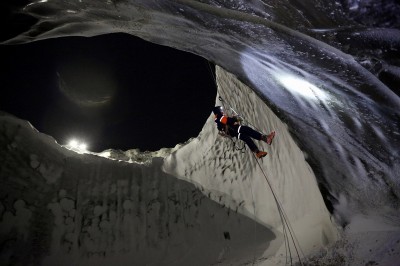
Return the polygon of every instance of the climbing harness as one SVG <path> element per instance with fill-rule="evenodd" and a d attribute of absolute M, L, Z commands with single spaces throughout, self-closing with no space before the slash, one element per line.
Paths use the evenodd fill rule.
<path fill-rule="evenodd" d="M 236 143 L 239 141 L 237 141 L 232 137 L 228 135 L 224 134 L 219 134 L 222 136 L 231 140 L 232 144 L 232 149 L 235 150 L 239 151 L 243 153 L 245 152 L 246 146 L 244 142 L 241 147 Z M 217 82 L 216 81 L 216 77 L 212 69 L 211 63 L 208 61 L 207 61 L 210 72 L 211 77 L 214 83 L 216 88 L 218 88 Z M 220 96 L 219 99 L 222 103 L 223 101 L 221 97 Z M 235 114 L 237 114 L 234 110 Z"/>
<path fill-rule="evenodd" d="M 285 256 L 286 260 L 285 265 L 289 265 L 294 265 L 293 256 L 297 256 L 299 265 L 302 266 L 304 265 L 302 258 L 305 258 L 303 251 L 301 250 L 299 242 L 294 233 L 294 231 L 280 201 L 279 200 L 277 195 L 267 175 L 259 161 L 253 153 L 253 156 L 265 179 L 271 192 L 276 204 L 282 225 L 282 229 L 284 238 L 285 250 Z M 225 102 L 220 95 L 219 99 L 222 103 L 227 105 L 236 115 L 241 117 L 245 122 L 245 119 L 239 115 L 239 113 L 234 110 L 229 104 Z M 255 216 L 255 204 L 254 197 L 252 189 L 251 190 L 254 206 L 254 218 Z M 294 248 L 294 251 L 292 250 L 291 243 Z M 254 233 L 254 237 L 256 238 L 256 232 Z M 254 258 L 253 265 L 255 262 L 255 256 Z M 256 230 L 256 224 L 254 230 Z M 250 123 L 247 124 L 251 125 Z"/>
<path fill-rule="evenodd" d="M 217 98 L 221 101 L 223 105 L 227 105 L 231 111 L 232 110 L 235 114 L 235 116 L 240 117 L 243 122 L 244 125 L 246 125 L 250 126 L 260 132 L 262 132 L 262 130 L 261 130 L 254 125 L 252 124 L 237 112 L 236 112 L 234 108 L 229 104 L 220 96 Z"/>
<path fill-rule="evenodd" d="M 230 140 L 232 144 L 232 150 L 241 151 L 239 152 L 244 153 L 246 150 L 246 145 L 243 141 L 241 148 L 238 143 L 239 142 L 237 138 L 231 137 L 231 136 L 224 133 L 220 133 L 219 131 L 219 135 Z"/>

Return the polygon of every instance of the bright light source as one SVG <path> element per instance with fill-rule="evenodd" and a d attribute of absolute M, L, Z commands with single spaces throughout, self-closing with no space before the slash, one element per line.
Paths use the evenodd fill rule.
<path fill-rule="evenodd" d="M 80 151 L 82 152 L 87 150 L 87 144 L 83 142 L 81 142 L 75 139 L 72 139 L 67 146 L 71 149 L 76 151 Z"/>
<path fill-rule="evenodd" d="M 69 146 L 73 148 L 77 148 L 78 146 L 79 145 L 77 140 L 74 139 L 69 142 Z"/>
<path fill-rule="evenodd" d="M 87 147 L 88 146 L 84 143 L 80 143 L 82 144 L 79 144 L 79 149 L 83 151 L 85 151 Z"/>

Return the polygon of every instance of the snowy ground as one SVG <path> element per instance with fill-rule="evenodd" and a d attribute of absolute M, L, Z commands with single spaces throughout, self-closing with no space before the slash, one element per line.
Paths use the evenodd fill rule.
<path fill-rule="evenodd" d="M 400 228 L 385 224 L 381 217 L 354 217 L 352 222 L 345 228 L 340 239 L 336 242 L 323 249 L 317 255 L 311 256 L 308 262 L 309 265 L 349 265 L 370 266 L 374 265 L 395 266 L 400 265 Z"/>

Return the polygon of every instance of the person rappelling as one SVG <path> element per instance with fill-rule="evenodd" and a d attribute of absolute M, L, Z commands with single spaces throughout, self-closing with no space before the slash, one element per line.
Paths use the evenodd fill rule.
<path fill-rule="evenodd" d="M 256 157 L 259 158 L 265 157 L 268 153 L 264 151 L 260 151 L 257 146 L 252 139 L 260 140 L 265 142 L 270 146 L 275 135 L 275 131 L 273 131 L 269 134 L 265 135 L 259 132 L 248 126 L 241 125 L 242 120 L 239 116 L 235 116 L 231 117 L 224 114 L 223 107 L 221 106 L 215 106 L 213 109 L 215 119 L 214 120 L 217 125 L 218 130 L 220 135 L 227 137 L 235 137 L 245 142 L 252 152 L 255 153 Z"/>

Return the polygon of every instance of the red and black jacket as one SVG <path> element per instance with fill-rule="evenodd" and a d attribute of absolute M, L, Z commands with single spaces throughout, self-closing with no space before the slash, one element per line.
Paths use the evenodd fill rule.
<path fill-rule="evenodd" d="M 217 125 L 218 130 L 232 137 L 237 137 L 238 135 L 238 129 L 240 125 L 240 124 L 237 118 L 235 117 L 229 117 L 225 115 L 221 114 L 216 114 L 214 120 Z"/>

